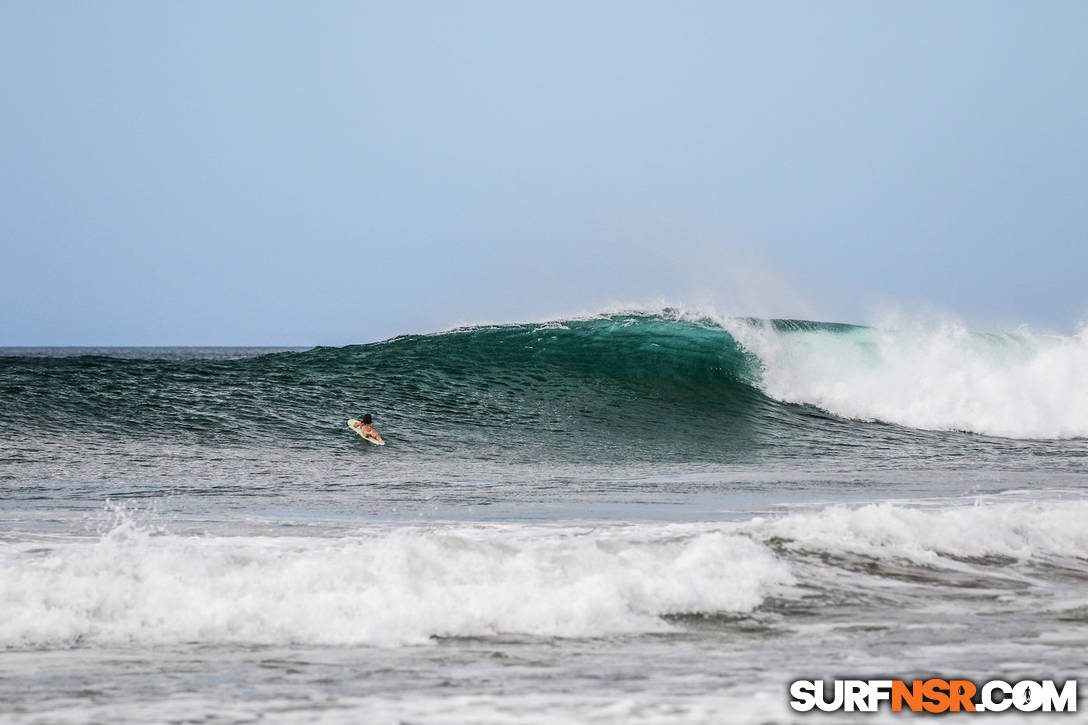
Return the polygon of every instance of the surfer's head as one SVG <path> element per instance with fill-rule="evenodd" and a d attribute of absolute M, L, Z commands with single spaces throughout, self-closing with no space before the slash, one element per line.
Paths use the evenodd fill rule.
<path fill-rule="evenodd" d="M 365 414 L 362 418 L 362 422 L 367 425 L 373 424 L 372 423 L 372 418 L 371 414 Z"/>

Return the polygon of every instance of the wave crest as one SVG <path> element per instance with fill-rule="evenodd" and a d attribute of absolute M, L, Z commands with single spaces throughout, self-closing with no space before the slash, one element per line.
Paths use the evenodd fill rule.
<path fill-rule="evenodd" d="M 920 429 L 959 430 L 1012 438 L 1045 439 L 1088 437 L 1088 329 L 1074 336 L 1038 335 L 1026 329 L 1004 334 L 975 334 L 958 324 L 946 324 L 931 328 L 884 329 L 859 327 L 837 330 L 814 328 L 794 330 L 777 325 L 725 322 L 725 326 L 740 343 L 759 358 L 762 370 L 760 386 L 769 395 L 784 402 L 810 404 L 846 418 L 889 422 Z"/>

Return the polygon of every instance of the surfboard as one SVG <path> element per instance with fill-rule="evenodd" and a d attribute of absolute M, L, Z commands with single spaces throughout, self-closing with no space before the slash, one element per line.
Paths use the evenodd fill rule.
<path fill-rule="evenodd" d="M 385 445 L 384 440 L 380 440 L 365 434 L 362 430 L 363 423 L 356 419 L 352 418 L 347 421 L 349 427 L 359 434 L 364 440 L 376 445 Z"/>

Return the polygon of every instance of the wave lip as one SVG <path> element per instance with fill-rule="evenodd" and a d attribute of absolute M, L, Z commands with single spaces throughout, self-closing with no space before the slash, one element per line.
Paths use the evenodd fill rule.
<path fill-rule="evenodd" d="M 1063 439 L 1088 437 L 1088 327 L 1074 336 L 1040 335 L 1025 329 L 1003 334 L 974 334 L 958 323 L 929 328 L 884 329 L 860 327 L 831 329 L 809 326 L 793 329 L 778 323 L 756 323 L 734 320 L 723 323 L 736 340 L 760 359 L 762 389 L 773 398 L 790 403 L 809 404 L 846 418 L 893 423 L 919 429 L 964 431 L 1020 439 Z"/>

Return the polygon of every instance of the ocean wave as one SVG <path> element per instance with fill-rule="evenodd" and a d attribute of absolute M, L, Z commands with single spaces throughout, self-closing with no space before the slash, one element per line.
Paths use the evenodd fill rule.
<path fill-rule="evenodd" d="M 189 537 L 153 534 L 125 516 L 116 527 L 97 540 L 61 544 L 44 551 L 39 544 L 4 545 L 0 569 L 0 646 L 13 647 L 92 643 L 287 643 L 393 645 L 426 643 L 430 638 L 514 634 L 551 637 L 597 636 L 670 630 L 662 615 L 709 611 L 745 612 L 759 605 L 770 588 L 790 579 L 785 567 L 761 543 L 718 531 L 684 532 L 662 527 L 552 529 L 505 526 L 376 528 L 351 537 Z"/>
<path fill-rule="evenodd" d="M 327 445 L 345 435 L 344 419 L 364 411 L 375 411 L 403 452 L 449 451 L 453 443 L 441 433 L 455 427 L 469 448 L 516 451 L 521 456 L 584 454 L 587 449 L 613 456 L 724 460 L 819 439 L 819 450 L 877 435 L 882 445 L 899 435 L 886 424 L 917 430 L 962 431 L 1018 439 L 1088 438 L 1088 331 L 1071 336 L 1041 335 L 1024 330 L 1003 334 L 975 334 L 958 325 L 889 329 L 793 320 L 761 321 L 663 309 L 616 312 L 540 323 L 469 326 L 437 334 L 404 336 L 373 344 L 269 354 L 242 360 L 153 360 L 86 356 L 59 358 L 0 356 L 0 388 L 7 410 L 0 429 L 13 436 L 37 431 L 117 438 L 152 437 L 233 444 L 259 437 L 289 445 Z M 647 435 L 648 425 L 669 435 Z"/>
<path fill-rule="evenodd" d="M 835 506 L 774 519 L 757 519 L 744 528 L 761 540 L 783 540 L 790 549 L 816 551 L 831 554 L 857 554 L 886 559 L 902 559 L 924 564 L 932 564 L 950 559 L 994 557 L 1023 560 L 1051 557 L 1078 558 L 1088 551 L 1088 501 L 1070 500 L 1066 502 L 989 504 L 932 509 L 883 503 L 857 507 Z"/>
<path fill-rule="evenodd" d="M 776 601 L 807 601 L 816 593 L 832 594 L 829 601 L 852 600 L 867 591 L 883 591 L 907 574 L 918 586 L 946 587 L 970 575 L 975 586 L 1020 575 L 1024 586 L 1063 589 L 1064 607 L 1083 606 L 1082 578 L 1063 584 L 1063 578 L 1085 569 L 1087 502 L 1080 499 L 934 507 L 885 504 L 788 512 L 778 517 L 731 523 L 369 526 L 348 536 L 183 536 L 151 528 L 122 510 L 111 529 L 96 538 L 4 542 L 0 554 L 0 646 L 11 648 L 93 645 L 225 643 L 395 646 L 426 643 L 437 637 L 594 637 L 676 631 L 691 617 L 744 616 Z M 879 566 L 857 566 L 857 555 L 881 562 Z M 1048 567 L 1058 574 L 1047 585 Z"/>
<path fill-rule="evenodd" d="M 810 404 L 847 418 L 890 422 L 921 429 L 960 430 L 1013 438 L 1059 439 L 1088 436 L 1088 329 L 1072 336 L 1042 335 L 1025 329 L 1001 334 L 975 334 L 959 324 L 887 329 L 857 327 L 833 330 L 816 327 L 791 329 L 778 325 L 728 321 L 723 324 L 737 341 L 761 360 L 760 389 L 782 402 Z"/>

